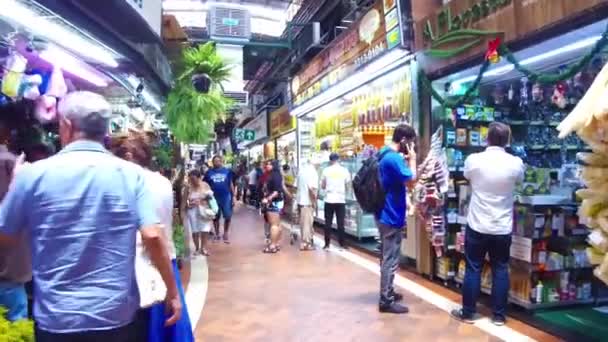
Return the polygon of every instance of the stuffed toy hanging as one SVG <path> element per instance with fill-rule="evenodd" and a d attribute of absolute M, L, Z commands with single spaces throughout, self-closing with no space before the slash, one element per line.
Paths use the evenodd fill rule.
<path fill-rule="evenodd" d="M 35 108 L 34 112 L 37 119 L 42 123 L 47 123 L 55 120 L 56 116 L 57 100 L 54 96 L 44 95 L 39 97 L 36 101 Z"/>
<path fill-rule="evenodd" d="M 13 51 L 7 60 L 4 67 L 5 71 L 3 78 L 2 85 L 2 93 L 11 98 L 18 98 L 19 92 L 21 86 L 23 75 L 26 69 L 27 63 L 27 59 L 16 51 Z"/>
<path fill-rule="evenodd" d="M 553 93 L 551 100 L 554 105 L 561 109 L 563 109 L 567 106 L 568 102 L 568 98 L 567 100 L 566 95 L 567 88 L 565 83 L 563 82 L 558 82 L 558 84 L 556 84 L 554 88 Z"/>

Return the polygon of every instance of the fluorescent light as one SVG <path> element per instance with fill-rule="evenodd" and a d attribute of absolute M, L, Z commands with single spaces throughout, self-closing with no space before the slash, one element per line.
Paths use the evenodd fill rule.
<path fill-rule="evenodd" d="M 48 20 L 44 17 L 37 14 L 36 12 L 15 0 L 0 0 L 0 16 L 27 28 L 31 32 L 54 42 L 79 55 L 113 68 L 118 66 L 117 62 L 114 58 L 114 53 L 106 47 L 97 42 L 93 43 L 92 38 L 86 39 L 84 33 L 78 34 L 60 24 Z"/>
<path fill-rule="evenodd" d="M 296 108 L 291 113 L 292 115 L 298 117 L 308 113 L 362 86 L 410 60 L 413 56 L 407 51 L 399 49 L 395 49 L 370 64 L 354 74 L 335 85 Z"/>
<path fill-rule="evenodd" d="M 45 50 L 39 53 L 39 57 L 50 63 L 56 67 L 58 67 L 67 72 L 81 79 L 89 82 L 99 87 L 106 87 L 109 83 L 93 68 L 57 46 L 51 45 Z"/>
<path fill-rule="evenodd" d="M 602 36 L 595 36 L 564 46 L 560 48 L 525 59 L 520 62 L 520 65 L 528 65 L 532 64 L 558 56 L 558 55 L 586 48 L 595 44 Z M 484 77 L 489 77 L 502 75 L 514 70 L 514 66 L 510 64 L 491 69 L 484 74 Z M 462 78 L 452 82 L 460 84 L 470 82 L 475 80 L 477 76 L 475 75 Z"/>

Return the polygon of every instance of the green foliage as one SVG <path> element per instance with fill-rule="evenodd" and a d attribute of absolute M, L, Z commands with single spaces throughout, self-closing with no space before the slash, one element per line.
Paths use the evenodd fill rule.
<path fill-rule="evenodd" d="M 224 119 L 226 113 L 232 105 L 232 100 L 224 96 L 221 84 L 228 79 L 231 69 L 217 52 L 213 43 L 207 43 L 196 47 L 184 49 L 180 63 L 182 71 L 177 79 L 174 87 L 168 96 L 165 111 L 168 125 L 175 138 L 179 141 L 187 143 L 207 143 L 213 131 L 216 122 Z M 197 74 L 207 74 L 211 81 L 211 88 L 208 94 L 202 94 L 195 91 L 191 82 L 191 77 Z"/>
<path fill-rule="evenodd" d="M 153 152 L 155 161 L 157 166 L 162 169 L 168 169 L 172 168 L 173 156 L 173 145 L 160 145 L 155 147 Z"/>
<path fill-rule="evenodd" d="M 184 257 L 185 251 L 185 244 L 184 229 L 182 225 L 174 224 L 174 226 L 173 239 L 176 250 L 176 254 L 178 258 Z"/>
<path fill-rule="evenodd" d="M 34 325 L 33 321 L 29 320 L 23 320 L 12 322 L 6 320 L 5 316 L 7 311 L 4 307 L 0 307 L 0 342 L 34 342 Z"/>

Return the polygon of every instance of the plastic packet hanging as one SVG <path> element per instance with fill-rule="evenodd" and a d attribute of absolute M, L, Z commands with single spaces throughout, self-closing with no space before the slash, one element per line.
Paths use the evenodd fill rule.
<path fill-rule="evenodd" d="M 55 97 L 56 98 L 62 98 L 67 94 L 68 90 L 64 76 L 62 71 L 59 67 L 55 67 L 51 75 L 46 95 Z"/>
<path fill-rule="evenodd" d="M 17 52 L 13 52 L 8 58 L 6 63 L 4 67 L 5 69 L 5 73 L 2 82 L 2 93 L 11 98 L 16 98 L 19 94 L 19 90 L 21 86 L 23 75 L 26 69 L 27 63 L 27 59 L 23 56 Z"/>

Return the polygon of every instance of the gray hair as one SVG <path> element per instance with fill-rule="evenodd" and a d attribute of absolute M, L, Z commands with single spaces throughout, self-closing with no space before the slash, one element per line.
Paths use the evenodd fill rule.
<path fill-rule="evenodd" d="M 111 106 L 102 95 L 87 91 L 78 91 L 67 94 L 58 104 L 58 112 L 60 116 L 70 121 L 76 130 L 82 133 L 88 138 L 96 140 L 101 140 L 107 133 L 109 129 L 109 123 L 112 113 Z"/>

